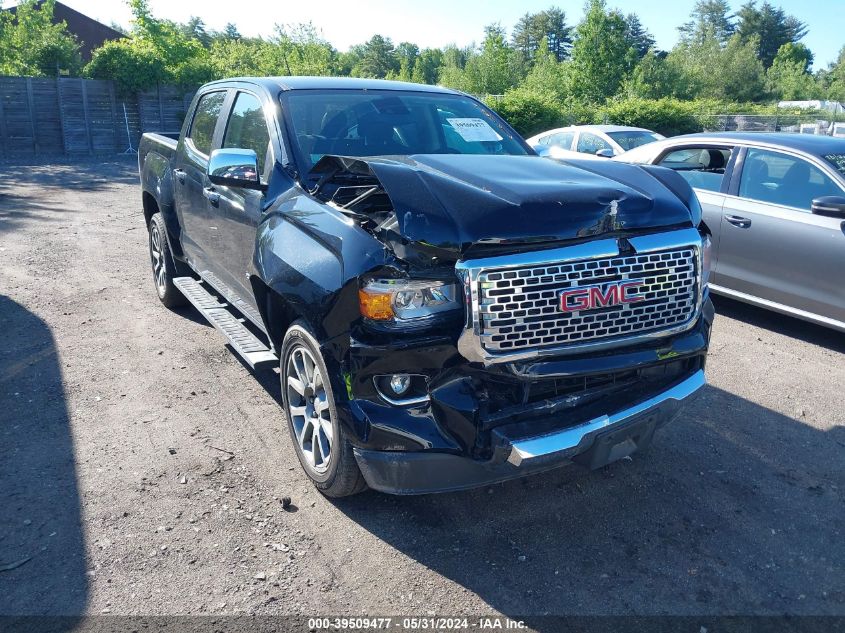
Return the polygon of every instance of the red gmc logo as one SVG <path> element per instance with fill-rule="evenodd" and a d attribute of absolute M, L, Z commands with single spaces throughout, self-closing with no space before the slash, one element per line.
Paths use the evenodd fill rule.
<path fill-rule="evenodd" d="M 560 295 L 560 308 L 564 313 L 577 312 L 612 306 L 631 304 L 643 301 L 645 297 L 634 292 L 642 283 L 635 281 L 614 283 L 597 286 L 585 287 L 562 291 Z"/>

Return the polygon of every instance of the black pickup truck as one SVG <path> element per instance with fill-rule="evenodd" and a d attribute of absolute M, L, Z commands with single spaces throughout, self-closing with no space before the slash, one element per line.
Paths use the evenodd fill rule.
<path fill-rule="evenodd" d="M 679 175 L 663 168 L 607 162 L 554 162 L 537 156 L 516 132 L 488 108 L 471 96 L 436 87 L 381 81 L 300 77 L 223 80 L 205 85 L 195 96 L 179 138 L 145 133 L 138 153 L 144 210 L 156 290 L 168 308 L 190 301 L 225 337 L 251 367 L 271 365 L 280 369 L 284 419 L 305 474 L 328 496 L 350 495 L 367 487 L 400 494 L 454 490 L 517 477 L 575 461 L 594 469 L 648 446 L 655 430 L 676 415 L 681 403 L 702 387 L 713 309 L 708 297 L 709 238 L 695 194 Z"/>

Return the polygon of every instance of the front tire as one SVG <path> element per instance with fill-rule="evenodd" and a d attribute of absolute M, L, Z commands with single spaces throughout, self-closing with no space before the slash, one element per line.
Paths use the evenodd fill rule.
<path fill-rule="evenodd" d="M 166 235 L 166 229 L 164 221 L 160 213 L 156 213 L 151 217 L 148 228 L 149 234 L 149 249 L 154 281 L 158 297 L 166 307 L 173 308 L 186 305 L 187 301 L 183 294 L 173 285 L 173 280 L 176 276 L 176 266 L 172 257 Z"/>
<path fill-rule="evenodd" d="M 288 330 L 283 341 L 280 358 L 280 369 L 283 405 L 289 431 L 299 460 L 305 472 L 317 488 L 325 495 L 331 497 L 342 497 L 355 494 L 367 488 L 358 466 L 352 449 L 339 422 L 332 388 L 327 368 L 321 354 L 318 343 L 303 322 L 296 322 Z"/>

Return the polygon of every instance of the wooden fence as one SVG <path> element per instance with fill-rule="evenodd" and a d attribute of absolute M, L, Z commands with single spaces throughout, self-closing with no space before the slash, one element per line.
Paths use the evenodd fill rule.
<path fill-rule="evenodd" d="M 114 154 L 137 148 L 142 132 L 178 132 L 194 93 L 165 85 L 130 98 L 117 95 L 113 83 L 109 81 L 68 78 L 49 79 L 43 78 L 0 77 L 0 158 L 6 158 L 59 155 Z"/>

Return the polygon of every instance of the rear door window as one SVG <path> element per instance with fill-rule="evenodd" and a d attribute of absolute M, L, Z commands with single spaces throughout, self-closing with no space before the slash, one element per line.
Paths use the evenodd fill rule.
<path fill-rule="evenodd" d="M 698 147 L 689 147 L 668 152 L 659 162 L 658 165 L 672 169 L 680 174 L 692 187 L 709 191 L 717 192 L 721 191 L 726 169 L 731 157 L 732 149 L 728 148 Z"/>
<path fill-rule="evenodd" d="M 191 126 L 189 137 L 195 149 L 208 156 L 211 151 L 215 128 L 226 97 L 226 91 L 216 91 L 204 95 L 200 98 Z"/>
<path fill-rule="evenodd" d="M 563 149 L 571 150 L 571 148 L 574 137 L 574 132 L 560 132 L 547 137 L 550 140 L 545 144 L 559 147 Z"/>
<path fill-rule="evenodd" d="M 739 196 L 753 200 L 786 206 L 810 212 L 813 199 L 824 196 L 843 196 L 843 190 L 827 175 L 820 169 L 802 158 L 779 152 L 752 148 L 748 150 L 743 166 L 740 182 Z"/>

